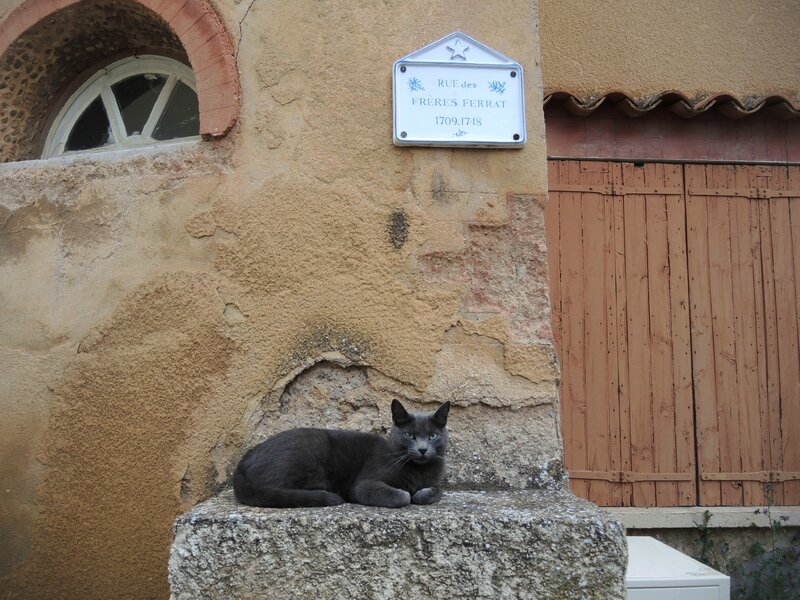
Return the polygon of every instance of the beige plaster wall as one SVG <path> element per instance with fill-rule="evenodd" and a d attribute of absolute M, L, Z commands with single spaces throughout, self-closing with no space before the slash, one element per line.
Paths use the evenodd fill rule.
<path fill-rule="evenodd" d="M 447 398 L 455 402 L 451 420 L 481 451 L 475 465 L 463 445 L 451 472 L 452 485 L 533 486 L 536 478 L 560 478 L 556 363 L 550 333 L 542 205 L 547 193 L 536 7 L 532 2 L 350 2 L 220 0 L 214 4 L 238 48 L 243 101 L 241 121 L 227 138 L 180 149 L 0 166 L 0 475 L 0 598 L 143 598 L 166 596 L 166 559 L 174 516 L 216 490 L 257 429 L 270 430 L 269 416 L 299 389 L 318 390 L 301 416 L 315 410 L 319 420 L 371 429 L 389 423 L 388 400 L 395 396 L 423 409 Z M 391 65 L 396 59 L 454 30 L 461 30 L 521 62 L 526 70 L 528 146 L 522 150 L 397 149 L 391 145 Z M 339 388 L 314 384 L 317 365 L 344 370 L 343 379 L 363 386 L 343 399 L 351 406 L 370 405 L 365 417 L 332 418 L 325 410 Z M 19 3 L 0 0 L 0 16 Z M 520 461 L 507 449 L 519 442 Z"/>
<path fill-rule="evenodd" d="M 800 47 L 797 43 L 797 33 L 800 29 L 800 3 L 781 0 L 712 0 L 701 2 L 678 0 L 666 2 L 657 0 L 540 0 L 544 88 L 549 91 L 568 91 L 584 97 L 612 90 L 620 90 L 638 98 L 665 91 L 680 91 L 690 98 L 728 92 L 742 99 L 752 96 L 782 95 L 800 101 Z"/>

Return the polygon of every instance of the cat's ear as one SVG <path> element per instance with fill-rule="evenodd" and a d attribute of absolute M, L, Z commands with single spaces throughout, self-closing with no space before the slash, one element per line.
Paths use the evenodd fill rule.
<path fill-rule="evenodd" d="M 449 400 L 440 406 L 432 416 L 432 422 L 439 427 L 446 427 L 447 419 L 451 404 Z"/>
<path fill-rule="evenodd" d="M 412 420 L 412 418 L 407 411 L 399 401 L 395 399 L 393 399 L 391 406 L 393 421 L 395 425 L 401 426 L 406 424 Z"/>

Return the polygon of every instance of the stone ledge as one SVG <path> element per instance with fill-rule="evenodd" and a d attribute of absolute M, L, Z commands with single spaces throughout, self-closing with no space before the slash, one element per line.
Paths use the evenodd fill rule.
<path fill-rule="evenodd" d="M 773 526 L 772 521 L 779 520 L 783 527 L 796 527 L 800 525 L 800 506 L 771 506 L 768 512 L 766 506 L 726 507 L 715 506 L 695 507 L 655 507 L 647 508 L 625 507 L 605 508 L 628 529 L 693 529 L 703 525 L 705 511 L 710 512 L 710 519 L 707 526 L 711 528 L 769 528 Z"/>
<path fill-rule="evenodd" d="M 386 509 L 347 504 L 337 507 L 309 509 L 259 509 L 236 504 L 229 490 L 199 505 L 176 519 L 169 566 L 171 600 L 230 598 L 462 598 L 609 599 L 625 597 L 624 578 L 628 556 L 623 527 L 607 513 L 563 490 L 541 490 L 526 492 L 448 492 L 438 505 Z"/>

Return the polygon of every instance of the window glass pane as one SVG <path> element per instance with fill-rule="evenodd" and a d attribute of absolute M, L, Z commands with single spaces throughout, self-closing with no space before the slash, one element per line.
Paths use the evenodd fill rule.
<path fill-rule="evenodd" d="M 194 91 L 184 83 L 178 82 L 153 133 L 153 137 L 157 140 L 165 140 L 184 137 L 199 135 L 199 113 L 198 100 Z"/>
<path fill-rule="evenodd" d="M 141 74 L 122 80 L 112 86 L 128 136 L 141 134 L 158 96 L 166 81 L 166 77 L 162 75 L 150 74 Z"/>
<path fill-rule="evenodd" d="M 104 106 L 100 97 L 97 97 L 87 108 L 78 120 L 70 133 L 64 151 L 72 151 L 92 149 L 115 143 L 114 138 Z"/>

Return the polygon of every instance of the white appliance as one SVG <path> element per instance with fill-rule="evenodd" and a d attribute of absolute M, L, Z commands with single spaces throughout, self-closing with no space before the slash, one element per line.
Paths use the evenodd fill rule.
<path fill-rule="evenodd" d="M 627 538 L 629 555 L 626 582 L 628 600 L 730 600 L 730 578 L 659 541 L 652 537 L 644 536 L 631 536 Z"/>

